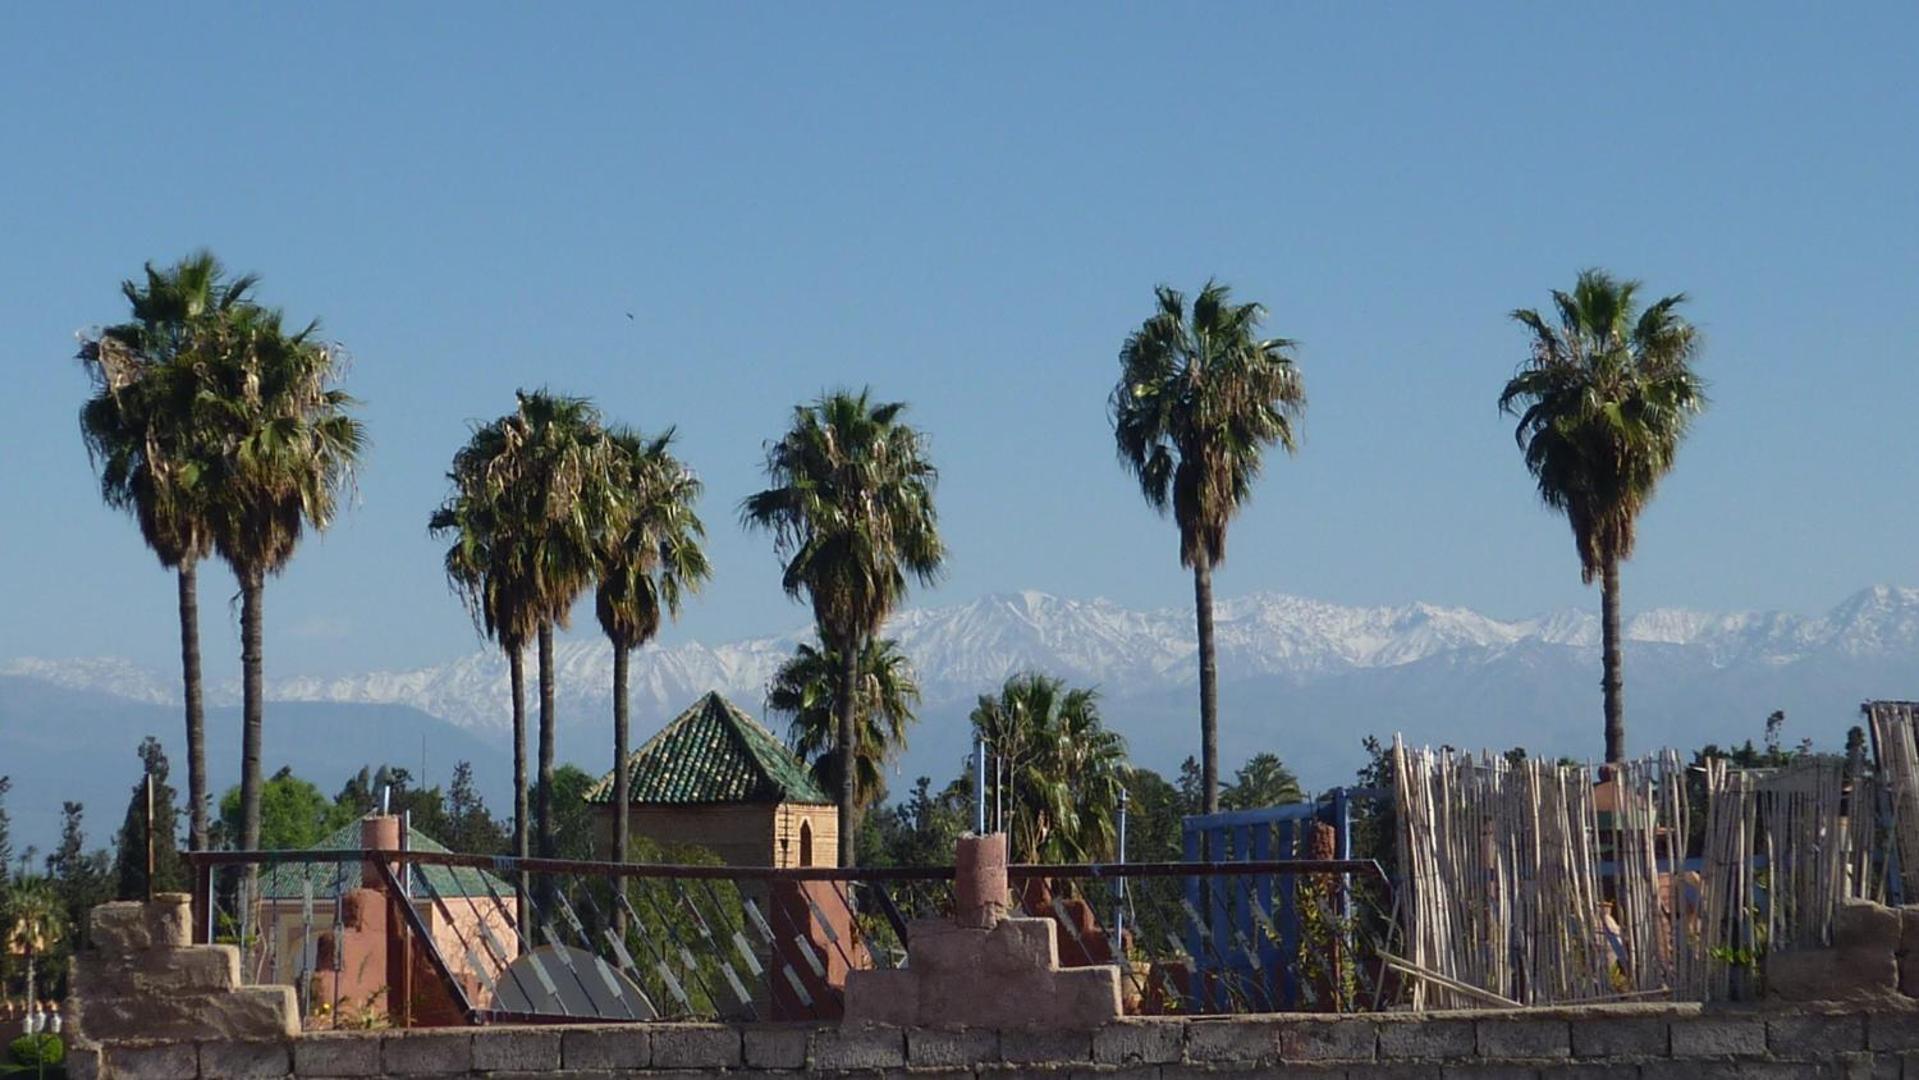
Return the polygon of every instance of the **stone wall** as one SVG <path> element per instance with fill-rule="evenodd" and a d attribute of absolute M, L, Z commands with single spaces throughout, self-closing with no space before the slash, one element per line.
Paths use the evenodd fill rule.
<path fill-rule="evenodd" d="M 1686 1005 L 1339 1017 L 1287 1015 L 1207 1019 L 1128 1019 L 1090 1030 L 896 1028 L 876 1025 L 662 1024 L 314 1034 L 275 1040 L 124 1041 L 74 1055 L 74 1080 L 222 1080 L 246 1077 L 482 1077 L 569 1080 L 680 1076 L 721 1070 L 747 1078 L 776 1075 L 943 1077 L 1162 1080 L 1209 1076 L 1304 1076 L 1350 1080 L 1447 1080 L 1452 1077 L 1714 1080 L 1723 1077 L 1919 1078 L 1919 1012 L 1888 1007 L 1835 1011 L 1808 1007 L 1706 1010 Z"/>

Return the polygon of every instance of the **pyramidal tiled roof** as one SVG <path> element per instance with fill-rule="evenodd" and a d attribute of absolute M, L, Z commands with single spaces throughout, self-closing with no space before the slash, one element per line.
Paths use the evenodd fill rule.
<path fill-rule="evenodd" d="M 830 806 L 833 800 L 819 788 L 806 765 L 767 729 L 716 692 L 709 692 L 629 756 L 626 763 L 632 804 L 675 805 L 729 803 L 795 803 Z M 585 793 L 589 804 L 611 804 L 615 777 L 609 772 Z"/>
<path fill-rule="evenodd" d="M 267 868 L 260 875 L 262 898 L 269 900 L 302 900 L 308 880 L 312 882 L 315 898 L 328 898 L 361 887 L 362 865 L 359 861 L 316 863 L 283 863 Z M 430 865 L 413 867 L 442 898 L 485 898 L 492 894 L 511 895 L 513 887 L 485 871 L 473 868 Z M 346 851 L 363 850 L 361 822 L 357 819 L 322 839 L 310 851 Z M 414 829 L 407 840 L 413 850 L 445 854 L 449 850 L 426 834 Z"/>

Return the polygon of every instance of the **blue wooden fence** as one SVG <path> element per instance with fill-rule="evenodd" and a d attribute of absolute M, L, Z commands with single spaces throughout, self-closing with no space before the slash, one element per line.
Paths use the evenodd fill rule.
<path fill-rule="evenodd" d="M 1186 880 L 1186 943 L 1195 971 L 1188 1007 L 1198 1011 L 1284 1011 L 1301 1005 L 1299 980 L 1300 928 L 1296 874 L 1218 877 L 1195 876 Z M 1320 801 L 1253 810 L 1184 817 L 1182 829 L 1185 861 L 1257 861 L 1308 858 L 1309 825 L 1320 821 L 1334 828 L 1334 859 L 1351 858 L 1350 807 L 1352 792 L 1338 787 Z M 1342 889 L 1342 905 L 1349 903 Z"/>

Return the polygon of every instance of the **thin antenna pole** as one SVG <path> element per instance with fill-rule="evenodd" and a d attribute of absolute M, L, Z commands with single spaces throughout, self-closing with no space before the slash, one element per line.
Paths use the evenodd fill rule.
<path fill-rule="evenodd" d="M 153 772 L 149 769 L 144 776 L 144 794 L 145 810 L 144 814 L 145 850 L 145 898 L 149 903 L 154 899 L 155 889 L 155 856 L 154 833 L 155 806 L 154 781 Z"/>
<path fill-rule="evenodd" d="M 975 835 L 986 835 L 986 799 L 985 768 L 986 746 L 983 734 L 976 733 L 974 752 L 975 824 Z"/>

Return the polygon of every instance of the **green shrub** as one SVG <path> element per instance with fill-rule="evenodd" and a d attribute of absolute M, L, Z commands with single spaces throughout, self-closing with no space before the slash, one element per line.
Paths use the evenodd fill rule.
<path fill-rule="evenodd" d="M 8 1050 L 10 1059 L 24 1069 L 59 1066 L 64 1060 L 65 1052 L 64 1044 L 58 1035 L 47 1033 L 36 1035 L 24 1035 L 10 1042 Z"/>

